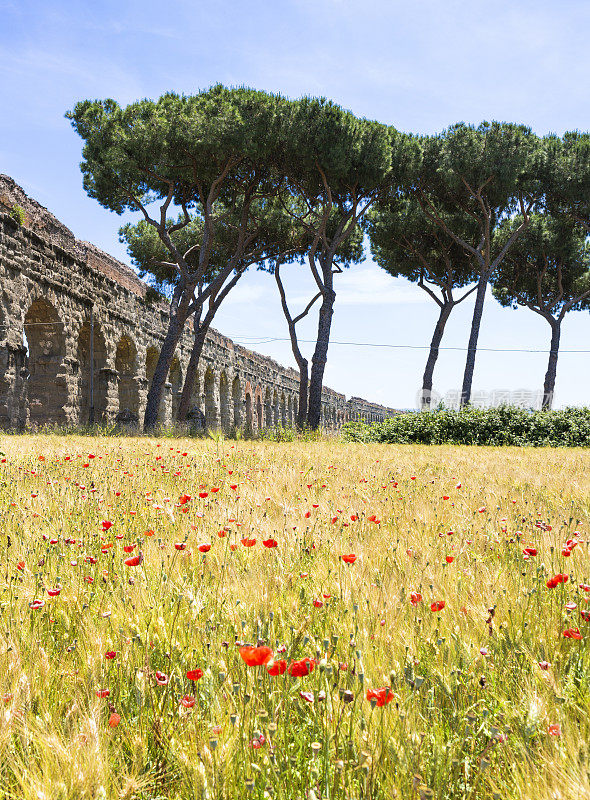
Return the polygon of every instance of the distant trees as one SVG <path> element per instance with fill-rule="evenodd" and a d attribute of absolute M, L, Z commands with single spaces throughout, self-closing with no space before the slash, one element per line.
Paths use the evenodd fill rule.
<path fill-rule="evenodd" d="M 506 254 L 527 225 L 532 208 L 542 195 L 539 161 L 541 157 L 539 140 L 528 127 L 509 123 L 485 122 L 477 127 L 461 123 L 452 126 L 439 135 L 423 139 L 422 162 L 416 184 L 415 195 L 426 218 L 435 223 L 474 260 L 478 269 L 478 281 L 461 394 L 461 405 L 467 405 L 470 400 L 477 346 L 487 286 Z M 496 237 L 498 226 L 516 212 L 520 213 L 520 224 L 500 246 Z M 469 238 L 465 238 L 464 229 L 474 232 Z"/>
<path fill-rule="evenodd" d="M 459 234 L 462 240 L 473 238 L 473 222 L 467 217 L 454 218 L 441 214 L 442 227 L 425 216 L 419 204 L 414 197 L 405 197 L 394 194 L 381 201 L 367 218 L 366 227 L 370 240 L 372 253 L 377 263 L 393 277 L 404 277 L 419 286 L 439 306 L 439 314 L 431 341 L 429 353 L 422 380 L 421 407 L 427 410 L 431 404 L 434 370 L 446 324 L 454 308 L 466 299 L 477 289 L 477 285 L 471 286 L 458 297 L 454 294 L 455 290 L 463 289 L 478 279 L 479 269 L 471 253 L 445 232 L 447 227 Z"/>
<path fill-rule="evenodd" d="M 201 355 L 207 333 L 221 304 L 250 266 L 256 264 L 258 268 L 264 268 L 267 259 L 289 253 L 291 222 L 280 204 L 270 198 L 252 204 L 250 214 L 257 222 L 239 260 L 234 261 L 234 270 L 215 291 L 211 291 L 205 303 L 196 305 L 191 318 L 194 340 L 177 412 L 177 420 L 182 423 L 187 419 Z M 181 278 L 180 273 L 166 260 L 166 249 L 156 229 L 143 220 L 135 224 L 130 223 L 120 228 L 120 240 L 126 244 L 132 263 L 136 266 L 141 277 L 148 279 L 152 286 L 166 295 L 172 292 Z M 233 258 L 235 246 L 234 238 L 241 223 L 238 210 L 219 203 L 216 216 L 217 226 L 215 239 L 209 257 L 210 271 L 197 286 L 195 292 L 197 298 L 203 294 L 206 280 L 222 273 Z M 202 245 L 204 234 L 204 221 L 201 215 L 192 213 L 190 223 L 173 231 L 171 238 L 178 250 L 188 254 L 187 259 L 193 264 Z M 167 220 L 167 225 L 173 228 L 173 220 Z"/>
<path fill-rule="evenodd" d="M 474 293 L 475 299 L 461 392 L 462 406 L 470 402 L 478 340 L 488 282 L 502 305 L 527 305 L 552 325 L 551 353 L 544 388 L 544 405 L 549 406 L 554 389 L 561 322 L 568 311 L 587 306 L 589 288 L 586 237 L 590 232 L 590 134 L 572 133 L 540 139 L 525 125 L 497 122 L 453 125 L 438 135 L 416 138 L 375 121 L 362 119 L 327 100 L 307 97 L 293 101 L 259 91 L 218 85 L 190 97 L 169 93 L 155 101 L 143 100 L 122 108 L 113 100 L 79 102 L 67 115 L 84 141 L 82 169 L 86 192 L 114 212 L 138 211 L 141 221 L 121 227 L 120 234 L 139 273 L 169 298 L 169 325 L 148 393 L 144 424 L 147 431 L 156 425 L 163 389 L 177 344 L 190 319 L 195 335 L 179 408 L 179 420 L 186 419 L 205 336 L 221 304 L 251 265 L 273 272 L 300 376 L 298 425 L 316 429 L 320 423 L 322 391 L 336 297 L 335 276 L 363 258 L 363 231 L 368 233 L 376 262 L 392 276 L 403 276 L 420 287 L 440 307 L 422 380 L 422 407 L 429 408 L 434 372 L 446 324 L 454 308 Z M 310 271 L 316 290 L 300 313 L 294 313 L 281 276 L 284 265 L 296 262 Z M 310 369 L 299 343 L 296 324 L 317 307 L 318 323 Z"/>
<path fill-rule="evenodd" d="M 549 358 L 543 389 L 543 408 L 550 408 L 554 392 L 562 323 L 566 314 L 573 309 L 588 308 L 590 299 L 590 252 L 583 226 L 566 218 L 537 213 L 531 216 L 528 225 L 507 253 L 492 282 L 494 296 L 504 306 L 513 307 L 526 306 L 544 318 L 551 327 L 551 338 Z M 522 224 L 522 219 L 517 216 L 506 221 L 500 226 L 497 236 L 499 246 L 508 241 Z"/>
<path fill-rule="evenodd" d="M 318 290 L 319 298 L 318 325 L 309 381 L 307 424 L 312 429 L 318 429 L 320 422 L 322 389 L 336 296 L 334 276 L 342 271 L 337 261 L 337 254 L 353 234 L 369 209 L 381 194 L 393 185 L 400 187 L 412 173 L 413 155 L 417 149 L 412 138 L 380 123 L 359 118 L 331 102 L 322 99 L 304 98 L 292 105 L 289 129 L 289 147 L 286 152 L 285 169 L 287 179 L 282 188 L 285 208 L 292 214 L 294 223 L 304 232 L 308 246 L 304 255 Z M 289 323 L 290 334 L 293 343 L 293 325 Z"/>
<path fill-rule="evenodd" d="M 176 273 L 171 296 L 168 327 L 147 397 L 144 426 L 148 431 L 156 426 L 163 389 L 177 344 L 190 316 L 199 316 L 210 298 L 220 297 L 236 270 L 243 268 L 248 251 L 260 232 L 260 220 L 256 213 L 276 191 L 280 173 L 276 170 L 283 153 L 283 119 L 288 102 L 264 92 L 241 88 L 229 89 L 219 85 L 193 96 L 166 94 L 156 101 L 143 100 L 122 108 L 113 100 L 79 102 L 67 116 L 84 141 L 82 169 L 86 192 L 104 206 L 120 214 L 125 210 L 140 211 L 146 224 L 155 230 L 167 256 L 157 266 Z M 185 250 L 176 234 L 194 224 L 195 214 L 202 229 Z M 215 259 L 221 229 L 228 248 L 226 262 L 222 265 Z M 231 211 L 233 226 L 224 228 L 226 212 Z M 178 218 L 168 216 L 174 207 L 181 211 Z"/>
<path fill-rule="evenodd" d="M 309 366 L 308 360 L 301 351 L 297 329 L 297 324 L 308 315 L 316 303 L 324 297 L 322 291 L 318 290 L 300 312 L 294 316 L 290 307 L 282 276 L 282 268 L 285 263 L 298 261 L 301 267 L 305 267 L 309 251 L 313 249 L 313 241 L 315 234 L 308 232 L 304 226 L 297 246 L 290 256 L 283 252 L 271 267 L 274 273 L 282 308 L 287 324 L 293 354 L 299 370 L 299 392 L 296 425 L 301 430 L 308 426 Z M 353 264 L 361 262 L 364 258 L 363 235 L 362 229 L 357 225 L 350 234 L 341 243 L 335 255 L 333 262 L 334 273 L 338 274 Z M 329 238 L 331 238 L 331 229 L 337 225 L 334 217 L 328 222 Z"/>

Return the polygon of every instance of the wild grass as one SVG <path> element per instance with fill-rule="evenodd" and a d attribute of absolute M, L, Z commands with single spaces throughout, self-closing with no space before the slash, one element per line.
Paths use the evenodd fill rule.
<path fill-rule="evenodd" d="M 214 440 L 41 436 L 3 437 L 5 460 L 0 465 L 0 797 L 39 800 L 82 798 L 275 798 L 286 800 L 389 798 L 564 800 L 589 797 L 590 674 L 588 605 L 589 566 L 590 454 L 585 450 L 400 446 L 333 442 L 284 443 Z M 271 647 L 276 663 L 313 659 L 313 669 L 307 676 L 270 675 L 267 666 L 246 666 L 239 644 Z M 392 701 L 380 706 L 366 698 L 368 690 Z M 558 573 L 569 578 L 548 589 L 546 582 Z M 143 561 L 133 567 L 123 563 L 141 552 Z M 187 671 L 202 669 L 202 678 L 189 681 Z M 564 637 L 564 631 L 579 629 L 581 638 Z"/>

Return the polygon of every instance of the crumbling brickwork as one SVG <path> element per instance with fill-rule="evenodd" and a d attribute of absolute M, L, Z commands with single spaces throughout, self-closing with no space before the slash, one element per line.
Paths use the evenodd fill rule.
<path fill-rule="evenodd" d="M 130 268 L 88 243 L 77 240 L 67 228 L 9 177 L 0 174 L 0 426 L 6 428 L 39 427 L 48 424 L 75 425 L 88 423 L 90 419 L 139 427 L 144 412 L 147 392 L 167 326 L 167 306 L 146 302 L 146 286 Z M 247 427 L 254 430 L 293 423 L 297 411 L 298 373 L 236 344 L 216 331 L 210 330 L 203 352 L 190 415 L 193 424 L 224 430 Z M 394 411 L 358 398 L 350 399 L 326 387 L 323 392 L 322 425 L 335 429 L 348 419 L 382 420 Z M 192 345 L 192 335 L 188 330 L 180 343 L 171 368 L 160 413 L 164 426 L 174 421 Z M 19 208 L 24 211 L 24 219 L 19 219 Z"/>

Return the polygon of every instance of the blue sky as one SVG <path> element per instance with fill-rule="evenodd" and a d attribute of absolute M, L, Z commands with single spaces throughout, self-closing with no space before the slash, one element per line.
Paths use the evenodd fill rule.
<path fill-rule="evenodd" d="M 84 195 L 79 168 L 81 142 L 62 115 L 79 99 L 113 97 L 123 104 L 141 97 L 156 97 L 169 89 L 191 93 L 215 83 L 244 84 L 296 97 L 302 94 L 325 95 L 360 115 L 378 119 L 406 131 L 433 133 L 456 121 L 507 120 L 530 124 L 538 134 L 590 128 L 589 50 L 590 4 L 584 0 L 488 2 L 481 0 L 264 0 L 137 2 L 0 0 L 0 171 L 10 175 L 81 237 L 128 261 L 117 234 L 122 220 Z M 429 344 L 437 308 L 417 287 L 389 277 L 368 260 L 340 277 L 332 342 L 363 342 L 420 347 Z M 546 365 L 546 353 L 490 352 L 509 348 L 548 350 L 549 325 L 532 312 L 502 310 L 490 296 L 485 310 L 480 345 L 474 383 L 475 391 L 539 390 Z M 425 349 L 378 348 L 332 344 L 325 381 L 335 389 L 397 407 L 414 407 L 426 356 Z M 287 335 L 273 281 L 259 272 L 247 275 L 217 317 L 217 329 L 285 363 L 293 363 L 288 343 L 279 340 Z M 587 404 L 590 387 L 590 355 L 561 352 L 555 404 Z M 435 387 L 442 393 L 460 387 L 465 354 L 460 349 L 444 351 L 436 368 Z M 563 325 L 562 350 L 590 349 L 588 314 L 572 313 Z M 472 306 L 470 299 L 452 315 L 443 346 L 465 348 Z M 291 297 L 304 304 L 312 286 L 293 268 Z M 302 338 L 313 339 L 313 323 L 302 326 Z"/>

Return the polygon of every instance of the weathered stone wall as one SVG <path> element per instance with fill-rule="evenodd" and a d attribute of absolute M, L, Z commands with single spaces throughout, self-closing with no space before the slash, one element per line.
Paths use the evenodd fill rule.
<path fill-rule="evenodd" d="M 146 286 L 131 269 L 91 244 L 77 240 L 70 231 L 7 176 L 0 175 L 0 426 L 19 428 L 49 424 L 86 424 L 90 418 L 92 397 L 95 421 L 127 421 L 130 425 L 143 419 L 148 387 L 166 330 L 168 314 L 165 304 L 146 303 Z M 298 374 L 261 355 L 241 347 L 212 329 L 206 340 L 192 402 L 192 421 L 214 429 L 250 426 L 254 431 L 266 427 L 293 424 L 297 409 Z M 332 429 L 349 419 L 380 420 L 394 411 L 358 398 L 350 399 L 326 387 L 323 392 L 322 423 Z M 180 343 L 171 368 L 160 413 L 161 424 L 173 423 L 192 346 L 192 334 L 188 330 Z M 13 217 L 15 204 L 26 212 L 23 225 Z"/>

